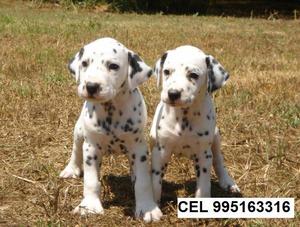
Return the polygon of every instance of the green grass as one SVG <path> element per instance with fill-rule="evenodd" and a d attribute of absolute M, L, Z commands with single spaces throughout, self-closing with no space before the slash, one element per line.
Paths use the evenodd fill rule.
<path fill-rule="evenodd" d="M 127 159 L 122 156 L 105 157 L 102 167 L 102 190 L 101 195 L 106 212 L 104 216 L 78 217 L 69 213 L 79 203 L 82 196 L 82 180 L 61 180 L 57 177 L 69 158 L 72 144 L 72 131 L 83 101 L 76 96 L 76 84 L 66 67 L 69 59 L 85 44 L 100 37 L 109 36 L 114 37 L 131 49 L 140 54 L 149 65 L 154 65 L 155 61 L 166 50 L 184 44 L 192 44 L 215 56 L 231 74 L 228 84 L 215 95 L 215 102 L 217 109 L 217 121 L 222 133 L 222 148 L 229 171 L 240 187 L 245 197 L 295 197 L 297 216 L 292 220 L 275 219 L 181 220 L 176 218 L 176 196 L 193 196 L 195 175 L 190 161 L 184 158 L 173 158 L 165 179 L 162 210 L 166 216 L 161 222 L 152 225 L 223 226 L 299 226 L 299 184 L 299 163 L 300 132 L 299 127 L 300 45 L 300 33 L 299 20 L 269 20 L 225 17 L 143 15 L 102 13 L 77 9 L 73 11 L 62 8 L 37 8 L 27 3 L 4 4 L 0 1 L 0 161 L 0 225 L 9 226 L 13 224 L 31 226 L 120 225 L 124 226 L 143 225 L 142 221 L 133 219 L 134 198 L 129 181 Z M 155 108 L 159 100 L 159 91 L 156 87 L 155 79 L 151 78 L 142 88 L 148 108 L 149 121 L 146 133 L 148 134 Z M 214 176 L 212 191 L 213 196 L 229 196 L 218 187 Z"/>

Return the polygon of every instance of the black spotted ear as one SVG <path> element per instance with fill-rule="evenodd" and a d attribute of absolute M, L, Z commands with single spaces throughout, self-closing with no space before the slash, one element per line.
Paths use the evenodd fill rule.
<path fill-rule="evenodd" d="M 68 65 L 68 69 L 71 74 L 76 80 L 77 83 L 80 83 L 80 76 L 79 67 L 80 61 L 84 53 L 84 48 L 81 48 L 79 52 L 77 53 L 76 54 L 73 58 L 71 58 Z"/>
<path fill-rule="evenodd" d="M 162 72 L 165 61 L 168 55 L 168 52 L 166 52 L 160 57 L 162 58 L 158 59 L 155 65 L 154 69 L 154 73 L 157 79 L 157 87 L 159 87 L 161 83 L 162 79 Z"/>
<path fill-rule="evenodd" d="M 133 89 L 143 83 L 150 78 L 152 74 L 152 70 L 138 55 L 131 51 L 128 51 L 128 61 L 129 65 L 128 72 L 128 83 L 130 88 Z"/>
<path fill-rule="evenodd" d="M 208 92 L 213 92 L 218 89 L 222 87 L 226 82 L 229 77 L 229 74 L 224 68 L 213 56 L 209 55 L 207 55 L 206 60 L 207 69 L 208 77 Z"/>

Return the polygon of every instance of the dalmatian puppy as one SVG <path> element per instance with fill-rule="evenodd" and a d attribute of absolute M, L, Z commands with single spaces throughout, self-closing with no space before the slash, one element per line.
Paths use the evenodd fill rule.
<path fill-rule="evenodd" d="M 211 93 L 220 88 L 224 85 L 229 75 L 218 61 L 213 57 L 204 53 L 199 49 L 195 47 L 185 45 L 166 52 L 157 62 L 155 66 L 155 73 L 157 77 L 158 85 L 162 82 L 161 100 L 156 110 L 150 134 L 153 140 L 152 159 L 152 182 L 155 201 L 159 202 L 161 198 L 162 179 L 165 173 L 170 158 L 173 153 L 190 157 L 194 161 L 197 183 L 195 197 L 210 197 L 211 191 L 210 175 L 212 163 L 219 179 L 219 183 L 222 188 L 234 192 L 238 192 L 239 188 L 228 174 L 223 162 L 223 157 L 220 151 L 220 136 L 217 126 L 216 128 L 215 112 Z"/>
<path fill-rule="evenodd" d="M 103 214 L 104 211 L 99 196 L 100 192 L 99 173 L 99 167 L 104 154 L 119 153 L 127 155 L 131 168 L 131 178 L 134 185 L 136 204 L 136 209 L 135 213 L 136 217 L 142 217 L 146 222 L 160 220 L 162 213 L 154 201 L 151 181 L 151 177 L 147 160 L 147 147 L 143 133 L 147 116 L 147 112 L 144 100 L 140 91 L 137 86 L 146 81 L 152 74 L 152 69 L 144 63 L 140 57 L 117 41 L 111 38 L 101 38 L 84 46 L 69 63 L 69 69 L 71 73 L 75 78 L 78 84 L 78 95 L 85 100 L 80 116 L 75 126 L 74 133 L 74 140 L 71 158 L 68 164 L 60 174 L 61 178 L 79 177 L 84 170 L 84 197 L 80 204 L 75 208 L 74 213 L 78 213 L 84 215 L 91 213 L 96 214 Z"/>

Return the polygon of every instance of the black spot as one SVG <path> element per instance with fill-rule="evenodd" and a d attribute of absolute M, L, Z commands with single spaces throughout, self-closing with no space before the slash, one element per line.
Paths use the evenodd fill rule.
<path fill-rule="evenodd" d="M 219 69 L 223 75 L 226 73 L 226 72 L 223 67 L 219 66 Z"/>
<path fill-rule="evenodd" d="M 136 61 L 141 62 L 142 62 L 142 59 L 138 56 L 140 55 L 134 54 L 133 57 Z"/>
<path fill-rule="evenodd" d="M 125 132 L 132 131 L 133 130 L 131 126 L 129 124 L 125 124 L 125 127 L 124 125 L 123 129 Z"/>
<path fill-rule="evenodd" d="M 110 125 L 112 122 L 112 118 L 111 117 L 107 117 L 106 120 L 106 122 Z"/>
<path fill-rule="evenodd" d="M 209 133 L 208 131 L 205 131 L 205 134 L 206 136 L 210 134 Z"/>
<path fill-rule="evenodd" d="M 138 110 L 137 109 L 134 105 L 133 110 L 134 111 Z"/>
<path fill-rule="evenodd" d="M 197 176 L 199 179 L 200 175 L 200 170 L 197 170 Z"/>
<path fill-rule="evenodd" d="M 153 175 L 155 172 L 155 170 L 153 168 L 151 172 L 152 172 Z"/>
<path fill-rule="evenodd" d="M 160 173 L 160 171 L 156 171 L 156 173 L 154 174 L 159 175 Z"/>
<path fill-rule="evenodd" d="M 135 159 L 135 154 L 132 154 L 132 159 Z"/>
<path fill-rule="evenodd" d="M 148 70 L 147 77 L 150 78 L 153 73 L 153 71 L 151 69 L 149 72 Z"/>
<path fill-rule="evenodd" d="M 79 52 L 79 56 L 78 54 L 79 59 L 80 61 L 84 53 L 84 48 L 81 48 Z"/>
<path fill-rule="evenodd" d="M 158 126 L 158 130 L 162 129 L 160 128 L 162 127 Z"/>
<path fill-rule="evenodd" d="M 165 177 L 164 176 L 164 173 L 161 173 L 161 178 Z"/>
<path fill-rule="evenodd" d="M 162 117 L 163 120 L 165 118 L 163 114 Z"/>
<path fill-rule="evenodd" d="M 132 55 L 129 51 L 128 53 L 128 60 L 129 64 L 132 68 L 132 70 L 130 74 L 130 78 L 134 78 L 133 77 L 137 72 L 141 72 L 142 70 L 142 69 L 139 64 L 137 59 L 138 55 L 133 55 L 132 57 Z"/>
<path fill-rule="evenodd" d="M 140 130 L 138 129 L 136 129 L 131 133 L 135 134 Z"/>
<path fill-rule="evenodd" d="M 141 162 L 143 162 L 147 160 L 147 159 L 146 155 L 141 156 L 141 160 L 140 158 Z"/>
<path fill-rule="evenodd" d="M 197 158 L 195 158 L 195 162 L 198 162 L 200 160 Z"/>
<path fill-rule="evenodd" d="M 142 104 L 142 102 L 139 102 L 138 105 L 140 108 Z"/>
<path fill-rule="evenodd" d="M 206 155 L 206 159 L 212 158 L 212 155 Z"/>
<path fill-rule="evenodd" d="M 207 171 L 207 169 L 205 168 L 203 168 L 203 172 L 206 173 Z"/>
<path fill-rule="evenodd" d="M 198 133 L 198 136 L 202 137 L 203 135 L 203 133 L 199 133 L 198 131 L 197 135 Z"/>
<path fill-rule="evenodd" d="M 210 120 L 210 116 L 208 115 L 207 114 L 207 119 Z"/>
<path fill-rule="evenodd" d="M 117 53 L 116 49 L 113 49 L 113 52 L 116 53 Z"/>
<path fill-rule="evenodd" d="M 128 120 L 127 118 L 127 123 L 133 125 L 134 124 L 131 118 L 129 118 Z"/>
<path fill-rule="evenodd" d="M 212 60 L 213 65 L 214 64 L 218 64 L 218 62 L 214 57 Z"/>
<path fill-rule="evenodd" d="M 96 156 L 98 155 L 94 155 L 94 160 L 97 160 L 98 157 Z"/>
<path fill-rule="evenodd" d="M 160 60 L 160 67 L 162 71 L 164 64 L 168 54 L 167 52 L 163 54 Z"/>
<path fill-rule="evenodd" d="M 125 80 L 121 85 L 120 88 L 123 88 L 126 82 Z"/>
<path fill-rule="evenodd" d="M 91 163 L 91 159 L 88 159 L 84 162 L 89 166 L 93 165 Z"/>
<path fill-rule="evenodd" d="M 200 166 L 199 165 L 195 165 L 195 169 L 198 170 L 199 170 Z"/>
<path fill-rule="evenodd" d="M 137 138 L 139 137 L 135 138 L 135 142 L 138 142 L 139 138 Z"/>
<path fill-rule="evenodd" d="M 75 58 L 74 57 L 70 59 L 68 65 L 68 69 L 71 74 L 75 75 L 75 71 L 71 68 L 71 65 Z"/>
<path fill-rule="evenodd" d="M 192 148 L 189 146 L 191 145 L 185 145 L 181 148 L 186 149 Z"/>
<path fill-rule="evenodd" d="M 119 115 L 122 116 L 123 114 L 123 113 L 120 109 L 119 111 Z"/>

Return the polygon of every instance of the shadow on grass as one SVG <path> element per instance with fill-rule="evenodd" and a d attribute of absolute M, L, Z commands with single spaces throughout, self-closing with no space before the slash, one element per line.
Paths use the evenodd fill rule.
<path fill-rule="evenodd" d="M 108 175 L 103 178 L 106 184 L 110 189 L 111 193 L 113 194 L 113 198 L 110 200 L 105 199 L 103 204 L 106 209 L 112 206 L 122 207 L 124 214 L 130 216 L 134 216 L 134 210 L 135 206 L 134 193 L 133 186 L 131 182 L 130 176 L 124 176 Z M 175 206 L 177 205 L 177 191 L 184 189 L 186 192 L 184 197 L 194 197 L 196 187 L 196 183 L 195 179 L 190 179 L 182 183 L 171 182 L 163 180 L 163 183 L 161 207 L 163 209 L 170 205 Z M 211 182 L 212 186 L 211 189 L 211 193 L 212 197 L 243 197 L 242 193 L 232 193 L 224 191 L 218 184 L 218 182 L 213 178 Z"/>

